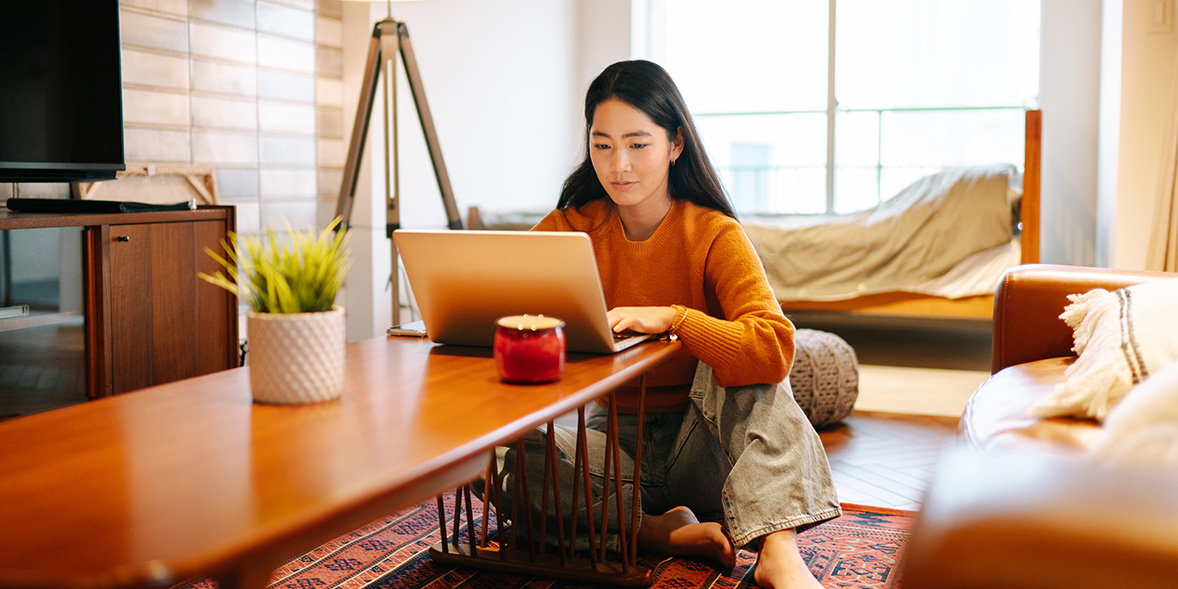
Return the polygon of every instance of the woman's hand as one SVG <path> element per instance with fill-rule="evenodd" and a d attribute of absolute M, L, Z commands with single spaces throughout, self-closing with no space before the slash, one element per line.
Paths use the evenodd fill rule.
<path fill-rule="evenodd" d="M 672 307 L 618 307 L 608 311 L 607 316 L 612 330 L 617 333 L 629 330 L 634 332 L 646 334 L 656 334 L 665 332 L 669 329 L 676 316 L 676 310 Z"/>

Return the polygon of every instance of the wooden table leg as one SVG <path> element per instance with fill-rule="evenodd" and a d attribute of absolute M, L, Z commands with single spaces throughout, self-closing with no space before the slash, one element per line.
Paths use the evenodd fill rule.
<path fill-rule="evenodd" d="M 584 408 L 578 409 L 578 434 L 574 461 L 573 514 L 578 513 L 579 496 L 584 493 L 586 500 L 582 513 L 586 514 L 588 550 L 575 553 L 576 521 L 575 515 L 566 535 L 556 468 L 556 453 L 553 437 L 549 434 L 543 480 L 544 494 L 542 500 L 546 518 L 538 524 L 542 531 L 537 537 L 529 508 L 513 523 L 509 538 L 503 538 L 502 522 L 497 518 L 498 546 L 489 542 L 487 536 L 487 514 L 492 503 L 500 504 L 500 481 L 493 451 L 486 481 L 482 535 L 476 542 L 474 521 L 470 501 L 470 485 L 457 490 L 452 536 L 447 529 L 442 498 L 438 500 L 441 540 L 430 548 L 429 555 L 436 561 L 450 565 L 578 580 L 627 587 L 649 586 L 653 581 L 651 569 L 637 563 L 638 517 L 626 518 L 621 479 L 621 455 L 614 396 L 611 392 L 604 462 L 604 483 L 601 514 L 593 513 L 590 507 L 591 478 L 589 472 Z M 631 514 L 636 514 L 640 506 L 637 486 L 641 472 L 642 423 L 644 414 L 645 378 L 642 378 L 634 469 L 635 486 Z M 513 513 L 518 513 L 520 504 L 529 505 L 523 445 L 521 441 L 517 447 L 517 483 L 512 499 Z M 607 560 L 605 529 L 612 498 L 617 511 L 621 551 L 617 558 Z M 468 540 L 464 545 L 459 539 L 462 500 L 466 498 Z M 557 536 L 555 548 L 547 546 L 547 521 L 556 517 Z M 555 513 L 548 509 L 548 495 L 554 496 Z M 600 515 L 600 545 L 595 523 Z M 548 422 L 550 432 L 555 424 Z"/>

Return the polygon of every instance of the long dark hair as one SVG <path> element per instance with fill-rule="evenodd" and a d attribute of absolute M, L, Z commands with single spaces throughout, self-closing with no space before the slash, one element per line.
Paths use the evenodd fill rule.
<path fill-rule="evenodd" d="M 608 199 L 608 195 L 598 178 L 591 162 L 588 139 L 596 107 L 607 100 L 617 99 L 645 113 L 653 122 L 666 131 L 669 140 L 674 140 L 678 131 L 682 129 L 684 142 L 683 149 L 675 164 L 669 168 L 668 193 L 672 199 L 684 199 L 699 205 L 714 209 L 736 219 L 736 215 L 724 191 L 717 173 L 707 156 L 684 100 L 669 74 L 660 65 L 644 60 L 633 60 L 614 63 L 601 72 L 590 85 L 585 98 L 585 152 L 582 160 L 564 182 L 557 208 L 578 207 L 595 200 Z"/>

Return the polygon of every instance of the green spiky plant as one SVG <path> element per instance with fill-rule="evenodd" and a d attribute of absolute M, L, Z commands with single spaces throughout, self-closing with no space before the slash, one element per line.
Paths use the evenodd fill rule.
<path fill-rule="evenodd" d="M 316 237 L 314 230 L 294 231 L 288 221 L 284 220 L 291 242 L 280 246 L 272 229 L 267 236 L 242 237 L 230 231 L 228 240 L 221 243 L 226 255 L 222 256 L 210 248 L 204 250 L 225 269 L 227 275 L 219 271 L 212 275 L 199 272 L 199 277 L 240 297 L 253 311 L 263 313 L 302 313 L 330 311 L 351 263 L 346 247 L 347 229 L 336 230 L 342 221 L 338 217 Z"/>

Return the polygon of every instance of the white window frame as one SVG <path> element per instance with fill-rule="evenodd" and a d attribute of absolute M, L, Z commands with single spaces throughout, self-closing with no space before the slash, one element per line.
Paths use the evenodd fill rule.
<path fill-rule="evenodd" d="M 980 107 L 911 109 L 907 108 L 872 109 L 857 109 L 839 110 L 836 92 L 836 32 L 837 0 L 828 0 L 828 59 L 826 119 L 826 134 L 825 215 L 835 214 L 835 181 L 838 170 L 835 159 L 836 143 L 836 122 L 838 113 L 863 112 L 878 112 L 881 117 L 884 112 L 949 110 L 1019 110 L 1037 108 L 1037 104 L 1013 105 L 1000 105 Z M 660 63 L 666 63 L 666 5 L 675 0 L 631 0 L 631 53 L 633 58 L 646 59 Z M 882 174 L 882 147 L 877 153 L 878 168 Z M 882 202 L 885 197 L 881 192 L 877 199 Z M 882 179 L 877 184 L 877 190 L 881 190 Z M 1021 170 L 1021 162 L 1014 162 Z M 882 127 L 880 135 L 882 142 Z"/>

